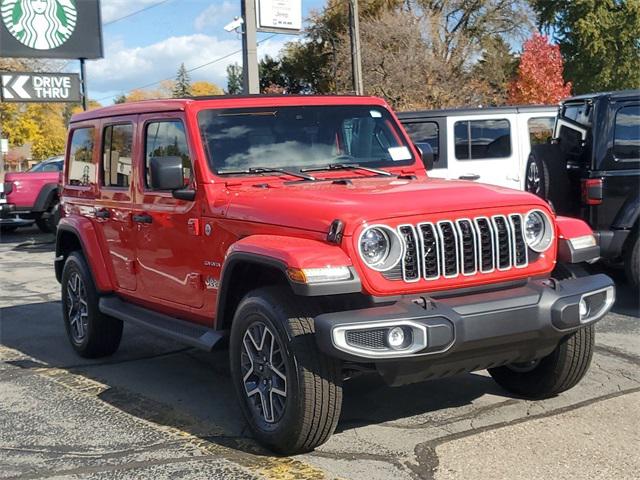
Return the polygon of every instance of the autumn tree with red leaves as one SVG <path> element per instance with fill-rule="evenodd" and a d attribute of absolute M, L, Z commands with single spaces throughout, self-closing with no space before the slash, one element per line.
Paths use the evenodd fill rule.
<path fill-rule="evenodd" d="M 514 104 L 554 104 L 567 97 L 571 94 L 571 82 L 565 83 L 563 77 L 563 60 L 558 46 L 550 44 L 547 37 L 537 33 L 524 43 L 516 78 L 511 83 L 509 89 L 509 103 Z"/>

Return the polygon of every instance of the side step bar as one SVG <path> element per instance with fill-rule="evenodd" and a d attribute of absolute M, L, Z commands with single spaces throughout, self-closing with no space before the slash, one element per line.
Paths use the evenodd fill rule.
<path fill-rule="evenodd" d="M 99 299 L 99 309 L 102 313 L 119 319 L 123 321 L 141 326 L 159 334 L 167 336 L 182 343 L 210 352 L 218 342 L 225 337 L 225 332 L 218 331 L 196 324 L 191 323 L 126 302 L 115 296 L 106 296 Z"/>

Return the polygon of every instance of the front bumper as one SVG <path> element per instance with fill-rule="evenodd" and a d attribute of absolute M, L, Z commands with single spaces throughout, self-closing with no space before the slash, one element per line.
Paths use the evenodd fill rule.
<path fill-rule="evenodd" d="M 614 282 L 607 275 L 599 275 L 561 281 L 551 280 L 532 280 L 512 288 L 441 298 L 405 298 L 392 304 L 365 309 L 323 314 L 315 318 L 316 338 L 320 349 L 328 355 L 352 362 L 376 364 L 383 375 L 428 377 L 449 375 L 517 362 L 524 362 L 548 355 L 565 335 L 601 319 L 610 309 L 615 299 Z M 394 350 L 386 344 L 385 331 L 399 325 L 418 345 L 407 345 L 403 350 Z M 580 315 L 580 300 L 589 311 Z"/>

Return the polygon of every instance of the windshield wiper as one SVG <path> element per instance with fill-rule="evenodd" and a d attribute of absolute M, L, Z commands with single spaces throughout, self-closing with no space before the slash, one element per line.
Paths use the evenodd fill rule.
<path fill-rule="evenodd" d="M 280 168 L 255 167 L 251 167 L 243 170 L 227 170 L 218 172 L 219 175 L 231 175 L 250 174 L 273 173 L 281 173 L 311 181 L 315 181 L 317 179 L 313 176 Z"/>
<path fill-rule="evenodd" d="M 393 174 L 389 172 L 383 170 L 362 166 L 356 163 L 343 164 L 337 163 L 332 163 L 321 167 L 317 167 L 302 169 L 299 171 L 304 172 L 326 171 L 335 170 L 364 170 L 378 175 L 389 176 L 393 176 Z"/>

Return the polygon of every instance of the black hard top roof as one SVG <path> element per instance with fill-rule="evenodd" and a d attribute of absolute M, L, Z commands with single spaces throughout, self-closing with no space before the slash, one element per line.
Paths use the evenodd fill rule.
<path fill-rule="evenodd" d="M 401 120 L 410 119 L 416 119 L 426 117 L 439 117 L 477 115 L 516 113 L 528 113 L 557 111 L 558 105 L 527 105 L 525 106 L 513 106 L 465 108 L 429 110 L 398 112 L 398 116 Z"/>
<path fill-rule="evenodd" d="M 627 90 L 602 92 L 590 93 L 576 96 L 565 99 L 562 103 L 567 103 L 578 102 L 586 100 L 596 100 L 603 97 L 608 97 L 611 99 L 616 100 L 629 99 L 640 98 L 640 90 L 636 89 L 631 89 Z"/>

